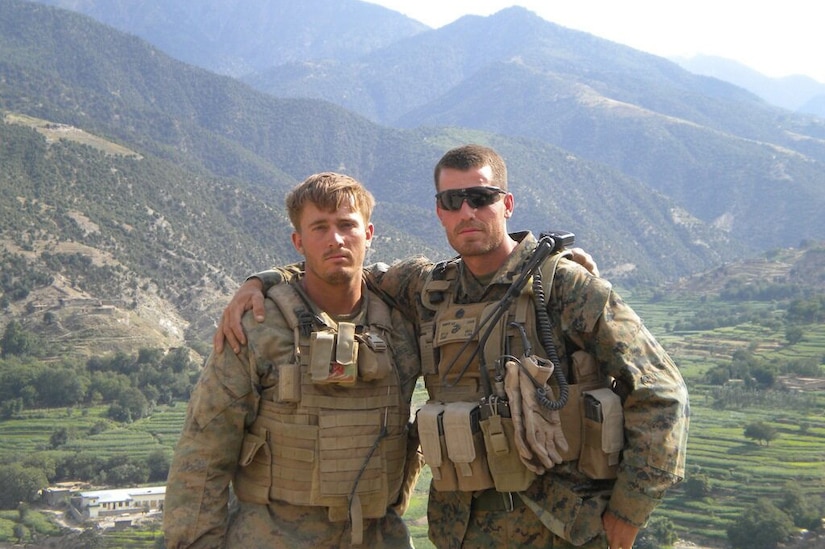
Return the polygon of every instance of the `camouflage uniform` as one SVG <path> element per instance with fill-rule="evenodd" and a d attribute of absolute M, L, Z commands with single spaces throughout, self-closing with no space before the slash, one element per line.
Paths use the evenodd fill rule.
<path fill-rule="evenodd" d="M 600 515 L 607 509 L 628 523 L 642 527 L 667 490 L 683 478 L 689 409 L 686 387 L 678 369 L 635 314 L 611 288 L 609 282 L 593 276 L 577 264 L 563 259 L 557 268 L 547 306 L 555 330 L 554 338 L 562 365 L 566 363 L 568 353 L 578 347 L 595 356 L 603 375 L 615 378 L 624 389 L 623 402 L 625 444 L 617 480 L 591 480 L 578 471 L 576 461 L 562 463 L 536 479 L 524 493 L 526 500 L 489 490 L 479 495 L 466 492 L 441 492 L 431 487 L 428 507 L 429 537 L 438 548 L 574 547 L 607 548 Z M 421 306 L 420 293 L 434 265 L 424 258 L 402 261 L 383 271 L 373 269 L 372 274 L 381 290 L 392 297 L 398 307 L 420 324 L 432 319 L 433 312 Z M 480 282 L 459 263 L 455 303 L 495 302 L 501 299 L 536 247 L 537 240 L 528 232 L 510 235 L 520 243 L 486 285 Z M 566 541 L 550 533 L 541 520 L 548 524 L 561 521 L 567 525 Z"/>
<path fill-rule="evenodd" d="M 352 546 L 351 527 L 349 520 L 329 521 L 326 507 L 291 505 L 276 500 L 264 505 L 234 501 L 230 506 L 230 485 L 237 468 L 245 433 L 255 420 L 262 390 L 272 387 L 278 383 L 276 364 L 288 363 L 293 355 L 295 343 L 293 332 L 271 299 L 266 299 L 266 322 L 257 323 L 249 312 L 244 316 L 243 325 L 248 337 L 248 343 L 237 356 L 229 347 L 223 353 L 210 355 L 189 403 L 186 420 L 169 474 L 164 509 L 164 529 L 167 548 L 267 547 L 292 549 L 298 547 L 343 548 Z M 411 325 L 393 310 L 390 345 L 399 378 L 404 426 L 409 419 L 409 403 L 420 371 Z M 391 507 L 382 519 L 364 519 L 363 547 L 412 547 L 406 525 Z M 366 324 L 367 302 L 379 298 L 367 291 L 357 318 L 347 320 L 356 324 Z"/>

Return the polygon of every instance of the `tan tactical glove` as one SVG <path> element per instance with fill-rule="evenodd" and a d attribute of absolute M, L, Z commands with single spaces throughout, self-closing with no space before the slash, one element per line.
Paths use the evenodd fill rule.
<path fill-rule="evenodd" d="M 526 439 L 523 419 L 521 389 L 520 388 L 520 366 L 515 360 L 506 361 L 505 382 L 505 390 L 509 403 L 511 418 L 513 422 L 515 443 L 518 452 L 521 460 L 528 469 L 538 475 L 544 474 L 545 470 L 534 458 L 533 454 L 528 445 Z"/>
<path fill-rule="evenodd" d="M 544 466 L 549 469 L 563 461 L 560 452 L 568 451 L 568 445 L 562 429 L 559 411 L 548 409 L 539 402 L 534 381 L 552 396 L 552 392 L 547 382 L 554 372 L 554 365 L 548 361 L 539 362 L 535 357 L 523 357 L 519 377 L 522 396 L 522 408 L 524 416 L 525 433 L 528 443 Z"/>
<path fill-rule="evenodd" d="M 515 442 L 523 463 L 530 470 L 538 474 L 542 474 L 563 460 L 559 452 L 568 450 L 568 445 L 562 430 L 559 412 L 547 409 L 537 400 L 536 387 L 544 387 L 550 394 L 550 388 L 546 383 L 553 372 L 553 364 L 544 362 L 540 364 L 535 357 L 523 357 L 520 365 L 514 361 L 510 361 L 506 364 L 505 391 L 510 402 L 510 407 L 515 433 Z"/>

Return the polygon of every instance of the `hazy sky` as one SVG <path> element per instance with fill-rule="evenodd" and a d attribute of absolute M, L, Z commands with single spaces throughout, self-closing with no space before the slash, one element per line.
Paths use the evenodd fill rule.
<path fill-rule="evenodd" d="M 434 28 L 443 26 L 466 14 L 489 15 L 511 5 L 520 5 L 532 11 L 544 19 L 571 29 L 579 30 L 647 52 L 665 57 L 705 54 L 732 59 L 771 77 L 804 74 L 825 84 L 825 19 L 820 14 L 822 4 L 817 0 L 694 0 L 689 2 L 666 0 L 365 0 L 393 9 Z"/>

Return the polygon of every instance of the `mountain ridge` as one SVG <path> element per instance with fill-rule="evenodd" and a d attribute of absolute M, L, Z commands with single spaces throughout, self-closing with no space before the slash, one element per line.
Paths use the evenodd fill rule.
<path fill-rule="evenodd" d="M 469 127 L 436 125 L 400 128 L 381 125 L 329 101 L 271 96 L 238 81 L 172 59 L 152 45 L 78 14 L 32 2 L 9 0 L 0 5 L 0 104 L 6 119 L 29 122 L 0 125 L 0 158 L 6 170 L 0 180 L 4 273 L 15 273 L 3 287 L 4 323 L 19 317 L 33 328 L 42 327 L 45 313 L 34 298 L 44 288 L 43 277 L 59 278 L 91 300 L 155 301 L 181 318 L 177 324 L 186 342 L 208 342 L 221 305 L 243 277 L 257 269 L 298 259 L 288 240 L 290 229 L 282 204 L 285 191 L 310 173 L 334 168 L 362 180 L 377 195 L 377 236 L 371 261 L 388 261 L 416 253 L 440 260 L 453 254 L 433 216 L 432 167 L 446 148 L 473 140 L 496 147 L 506 157 L 517 206 L 511 229 L 567 229 L 577 234 L 578 242 L 596 257 L 605 274 L 620 284 L 641 285 L 673 280 L 743 256 L 819 235 L 816 193 L 794 203 L 775 191 L 779 211 L 758 216 L 764 223 L 747 241 L 723 225 L 739 222 L 762 196 L 743 201 L 747 188 L 724 185 L 741 213 L 719 204 L 719 211 L 702 219 L 685 196 L 676 198 L 585 154 L 531 137 Z M 809 178 L 803 160 L 757 156 L 737 138 L 738 157 L 725 160 L 732 165 L 759 160 L 777 173 L 761 183 L 768 187 L 784 175 L 776 164 L 784 162 L 791 186 L 819 176 L 817 161 L 811 161 Z M 540 70 L 538 85 L 525 78 L 524 65 L 512 61 L 493 70 L 502 86 L 523 83 L 525 98 L 546 92 L 539 87 L 547 81 Z M 68 135 L 87 135 L 132 151 L 138 156 L 119 156 L 71 139 L 46 140 L 44 126 Z M 660 116 L 646 117 L 641 106 L 613 100 L 591 87 L 593 103 L 610 103 L 661 132 Z M 710 155 L 731 150 L 730 140 L 709 144 L 693 138 L 670 153 L 676 155 L 690 147 L 701 147 Z M 629 138 L 601 118 L 588 126 L 625 143 Z M 777 234 L 776 226 L 791 226 L 810 223 L 809 233 Z M 682 176 L 712 187 L 723 183 L 688 173 Z M 519 10 L 504 15 L 528 19 L 540 30 L 545 25 Z M 461 26 L 484 28 L 484 17 L 461 22 Z M 558 76 L 561 87 L 581 89 Z M 98 256 L 114 259 L 97 265 Z"/>

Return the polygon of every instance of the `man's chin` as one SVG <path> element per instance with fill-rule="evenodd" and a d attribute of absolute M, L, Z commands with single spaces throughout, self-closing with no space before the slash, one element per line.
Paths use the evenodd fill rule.
<path fill-rule="evenodd" d="M 353 281 L 360 273 L 358 273 L 353 270 L 348 269 L 333 272 L 328 274 L 325 279 L 328 284 L 335 285 L 347 285 Z"/>
<path fill-rule="evenodd" d="M 489 253 L 492 248 L 487 243 L 476 241 L 474 242 L 451 243 L 452 246 L 457 253 L 464 257 L 470 257 L 483 255 Z"/>

